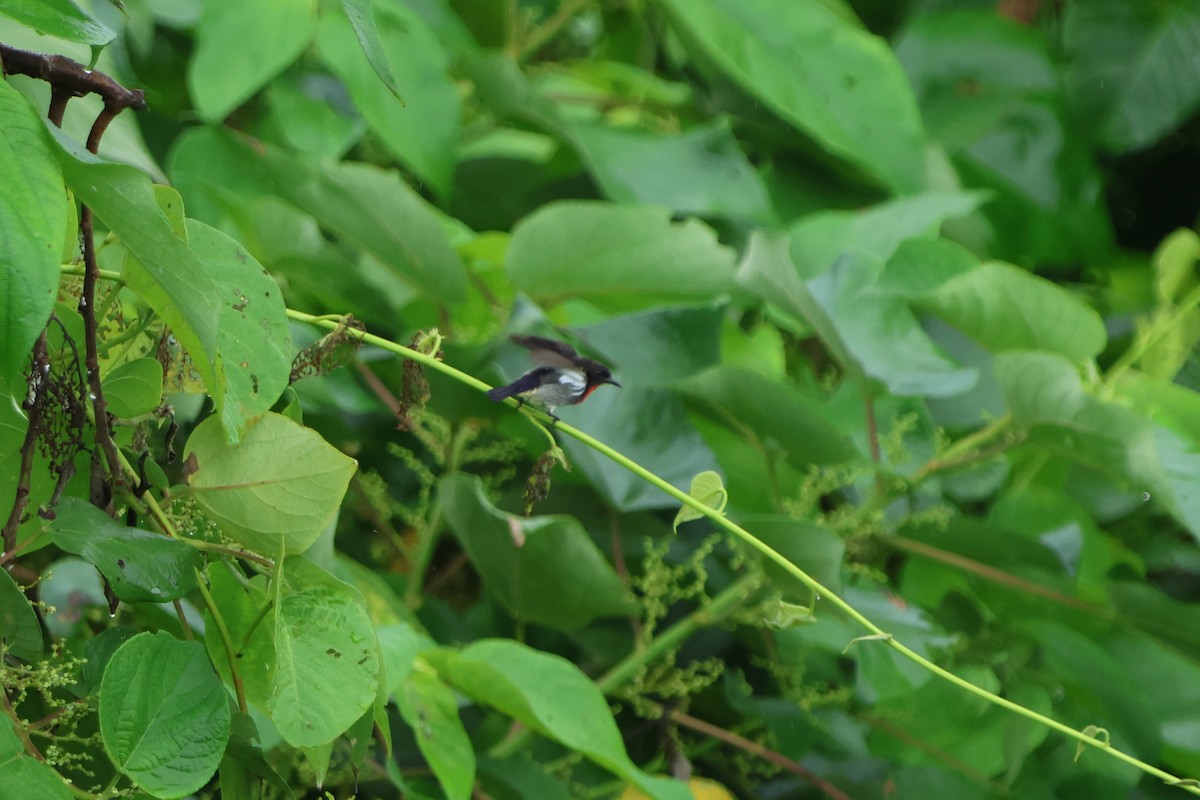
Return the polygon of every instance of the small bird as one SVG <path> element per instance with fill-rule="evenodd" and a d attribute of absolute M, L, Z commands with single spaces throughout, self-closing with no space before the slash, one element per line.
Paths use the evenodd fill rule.
<path fill-rule="evenodd" d="M 554 421 L 559 419 L 553 412 L 557 407 L 582 403 L 596 388 L 605 383 L 620 387 L 619 383 L 613 379 L 610 369 L 600 362 L 581 356 L 569 344 L 536 336 L 511 336 L 512 341 L 530 350 L 534 361 L 538 365 L 508 385 L 489 390 L 486 395 L 497 403 L 508 397 L 516 397 L 520 403 L 530 400 L 543 407 Z"/>

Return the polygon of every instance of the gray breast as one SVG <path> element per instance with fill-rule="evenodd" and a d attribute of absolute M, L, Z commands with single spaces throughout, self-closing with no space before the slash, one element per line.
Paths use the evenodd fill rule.
<path fill-rule="evenodd" d="M 586 386 L 586 376 L 580 371 L 564 369 L 560 371 L 557 382 L 545 384 L 537 390 L 538 399 L 547 405 L 552 407 L 571 403 L 583 390 Z"/>

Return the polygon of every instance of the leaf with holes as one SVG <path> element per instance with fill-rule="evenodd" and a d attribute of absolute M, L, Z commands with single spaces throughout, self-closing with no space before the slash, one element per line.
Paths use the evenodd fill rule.
<path fill-rule="evenodd" d="M 46 524 L 47 532 L 56 545 L 68 552 L 79 555 L 96 566 L 105 577 L 117 598 L 127 602 L 166 602 L 186 595 L 196 587 L 195 569 L 203 564 L 200 552 L 189 544 L 117 522 L 82 498 L 64 497 L 56 509 L 56 519 Z"/>

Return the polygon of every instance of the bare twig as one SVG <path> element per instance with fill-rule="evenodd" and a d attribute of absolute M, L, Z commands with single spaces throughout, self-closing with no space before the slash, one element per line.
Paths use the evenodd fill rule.
<path fill-rule="evenodd" d="M 15 501 L 2 531 L 3 555 L 7 556 L 15 550 L 17 531 L 29 501 L 35 444 L 43 429 L 42 419 L 47 391 L 50 379 L 49 372 L 50 368 L 46 333 L 44 330 L 36 341 L 32 353 L 32 362 L 28 393 L 24 405 L 28 414 L 28 423 L 24 440 L 20 450 L 20 461 Z"/>
<path fill-rule="evenodd" d="M 851 800 L 848 796 L 831 783 L 787 756 L 725 729 L 691 716 L 681 711 L 671 710 L 667 713 L 671 720 L 680 725 L 710 736 L 772 763 L 808 781 L 826 796 L 835 800 Z"/>
<path fill-rule="evenodd" d="M 40 79 L 52 84 L 63 97 L 52 102 L 52 107 L 65 106 L 66 98 L 94 93 L 104 98 L 107 104 L 115 105 L 118 112 L 126 108 L 144 111 L 147 107 L 143 90 L 128 90 L 105 73 L 88 69 L 78 62 L 60 55 L 50 55 L 27 51 L 0 44 L 0 61 L 6 74 L 21 74 Z M 56 123 L 61 122 L 61 112 Z"/>
<path fill-rule="evenodd" d="M 525 60 L 533 56 L 543 47 L 577 14 L 589 5 L 592 0 L 563 0 L 558 9 L 540 26 L 529 34 L 521 45 L 519 55 L 521 60 Z"/>
<path fill-rule="evenodd" d="M 124 482 L 121 461 L 111 434 L 99 368 L 97 338 L 98 323 L 95 312 L 96 285 L 99 278 L 99 270 L 96 258 L 93 227 L 93 216 L 90 207 L 82 205 L 80 215 L 80 228 L 82 233 L 85 269 L 83 290 L 79 302 L 79 311 L 84 321 L 85 337 L 85 363 L 87 380 L 95 418 L 96 442 L 104 454 L 111 480 L 119 485 Z M 87 149 L 93 153 L 97 152 L 101 138 L 112 120 L 125 106 L 106 97 L 105 106 L 94 122 L 87 139 Z"/>

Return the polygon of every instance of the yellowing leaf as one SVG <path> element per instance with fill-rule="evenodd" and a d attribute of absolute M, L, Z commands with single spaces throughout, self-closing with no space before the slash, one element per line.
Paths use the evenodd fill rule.
<path fill-rule="evenodd" d="M 698 474 L 693 478 L 689 491 L 690 496 L 718 512 L 722 512 L 727 504 L 728 494 L 723 484 L 721 476 L 715 471 L 707 470 Z M 679 525 L 688 521 L 699 519 L 705 515 L 698 510 L 688 505 L 683 505 L 677 514 L 672 527 L 677 531 Z"/>
<path fill-rule="evenodd" d="M 692 778 L 686 783 L 695 800 L 734 800 L 734 796 L 722 785 L 714 781 L 703 778 Z M 630 786 L 625 789 L 620 796 L 619 800 L 648 800 L 648 796 L 637 788 Z"/>

